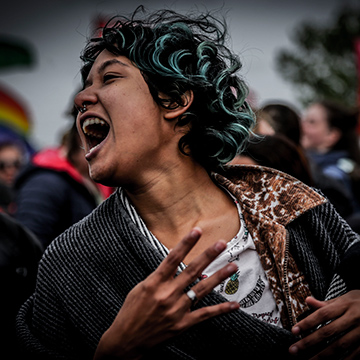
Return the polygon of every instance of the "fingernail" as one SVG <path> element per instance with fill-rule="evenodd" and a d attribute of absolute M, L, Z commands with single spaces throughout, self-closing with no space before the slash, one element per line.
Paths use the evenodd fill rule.
<path fill-rule="evenodd" d="M 296 346 L 291 346 L 289 349 L 289 353 L 293 355 L 296 355 L 298 352 L 298 347 Z"/>
<path fill-rule="evenodd" d="M 219 252 L 222 252 L 226 247 L 226 243 L 222 241 L 218 241 L 215 245 L 215 250 Z"/>
<path fill-rule="evenodd" d="M 292 328 L 292 332 L 295 336 L 296 335 L 300 334 L 301 330 L 299 326 L 295 326 Z"/>
<path fill-rule="evenodd" d="M 194 237 L 199 237 L 201 234 L 201 229 L 197 227 L 196 227 L 192 229 L 190 233 L 191 236 Z"/>
<path fill-rule="evenodd" d="M 227 266 L 227 270 L 232 273 L 237 271 L 238 270 L 238 266 L 236 264 L 232 263 L 231 263 Z"/>

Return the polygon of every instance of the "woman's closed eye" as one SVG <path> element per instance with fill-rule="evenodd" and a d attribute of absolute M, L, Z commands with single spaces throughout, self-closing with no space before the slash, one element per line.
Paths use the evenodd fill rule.
<path fill-rule="evenodd" d="M 118 74 L 105 74 L 103 77 L 103 81 L 104 83 L 108 83 L 116 79 L 121 78 L 122 78 L 122 76 Z"/>

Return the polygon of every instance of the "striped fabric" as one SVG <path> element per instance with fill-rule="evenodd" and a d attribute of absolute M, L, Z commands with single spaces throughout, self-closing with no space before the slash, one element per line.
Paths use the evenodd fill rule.
<path fill-rule="evenodd" d="M 147 227 L 142 219 L 138 214 L 135 208 L 130 202 L 123 189 L 119 187 L 119 196 L 122 203 L 124 207 L 128 213 L 131 219 L 140 231 L 153 247 L 159 251 L 161 255 L 165 257 L 168 255 L 169 251 L 151 232 Z M 186 265 L 182 263 L 179 266 L 179 271 L 186 269 Z"/>

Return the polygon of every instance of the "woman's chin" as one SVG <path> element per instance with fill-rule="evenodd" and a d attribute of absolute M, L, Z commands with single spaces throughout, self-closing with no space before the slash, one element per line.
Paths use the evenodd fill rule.
<path fill-rule="evenodd" d="M 100 171 L 100 169 L 95 168 L 97 167 L 90 166 L 89 169 L 90 176 L 92 180 L 98 183 L 104 184 L 104 181 L 106 181 L 107 177 L 105 172 L 104 171 Z"/>
<path fill-rule="evenodd" d="M 100 184 L 111 187 L 118 187 L 119 185 L 112 175 L 110 172 L 107 172 L 103 170 L 101 171 L 97 169 L 94 169 L 90 167 L 89 172 L 90 170 L 90 176 L 93 181 Z"/>

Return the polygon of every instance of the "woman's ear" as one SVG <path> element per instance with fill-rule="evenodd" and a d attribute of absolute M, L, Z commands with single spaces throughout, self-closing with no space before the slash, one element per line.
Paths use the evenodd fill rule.
<path fill-rule="evenodd" d="M 164 118 L 168 120 L 172 120 L 177 118 L 185 113 L 191 105 L 193 101 L 194 95 L 192 90 L 187 90 L 182 97 L 182 105 L 180 105 L 176 104 L 176 106 L 172 106 L 175 105 L 169 102 L 169 106 L 163 107 L 164 114 Z"/>

